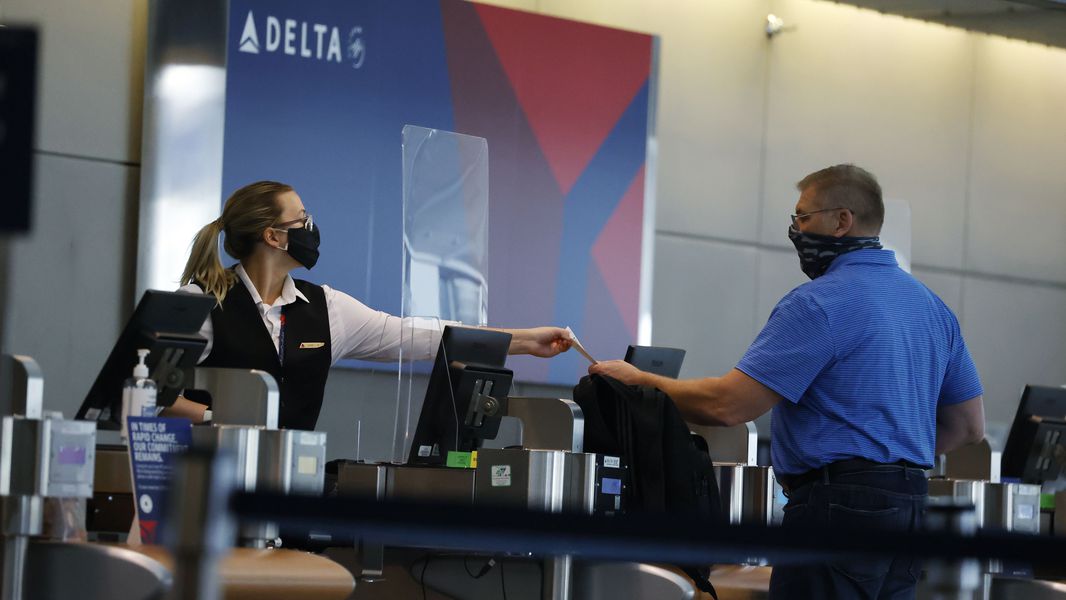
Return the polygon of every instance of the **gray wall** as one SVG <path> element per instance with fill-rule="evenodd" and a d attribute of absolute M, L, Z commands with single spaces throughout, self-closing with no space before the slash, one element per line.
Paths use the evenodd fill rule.
<path fill-rule="evenodd" d="M 9 299 L 5 306 L 4 351 L 31 355 L 39 361 L 44 371 L 46 408 L 72 415 L 86 393 L 131 309 L 139 180 L 141 100 L 146 4 L 139 0 L 107 0 L 89 3 L 72 0 L 0 0 L 0 21 L 7 24 L 30 23 L 41 27 L 33 232 L 12 241 L 9 268 Z"/>
<path fill-rule="evenodd" d="M 622 0 L 514 0 L 499 4 L 660 35 L 659 161 L 653 341 L 690 350 L 685 375 L 721 374 L 733 366 L 782 294 L 804 280 L 784 234 L 795 197 L 793 183 L 809 171 L 837 162 L 853 161 L 877 173 L 888 196 L 909 201 L 913 209 L 913 271 L 956 310 L 986 386 L 989 418 L 998 423 L 1009 421 L 1023 383 L 1066 384 L 1066 170 L 1060 166 L 1066 151 L 1066 51 L 899 18 L 816 0 L 720 0 L 713 2 Z M 43 24 L 43 53 L 34 233 L 13 243 L 5 350 L 37 356 L 46 374 L 46 405 L 72 413 L 131 309 L 139 166 L 140 114 L 146 1 L 0 0 L 0 21 Z M 330 432 L 332 457 L 353 453 L 355 421 L 361 418 L 363 456 L 385 456 L 393 420 L 395 379 L 337 370 L 331 378 L 320 428 Z M 769 11 L 797 28 L 768 41 L 761 27 Z M 563 391 L 536 389 L 522 392 L 553 394 Z"/>

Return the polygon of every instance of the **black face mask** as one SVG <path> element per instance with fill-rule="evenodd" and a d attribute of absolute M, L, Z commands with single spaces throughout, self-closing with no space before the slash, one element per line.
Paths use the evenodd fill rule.
<path fill-rule="evenodd" d="M 882 249 L 879 237 L 838 237 L 802 232 L 793 227 L 789 227 L 788 236 L 797 250 L 800 261 L 802 271 L 812 280 L 824 274 L 834 259 L 840 255 L 862 249 Z"/>
<path fill-rule="evenodd" d="M 287 229 L 288 243 L 286 251 L 294 259 L 307 269 L 312 269 L 317 262 L 319 257 L 320 234 L 318 224 L 314 223 L 309 227 Z"/>

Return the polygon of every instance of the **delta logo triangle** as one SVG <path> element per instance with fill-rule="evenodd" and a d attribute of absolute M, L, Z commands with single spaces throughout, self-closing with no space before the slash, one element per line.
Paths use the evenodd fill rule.
<path fill-rule="evenodd" d="M 254 54 L 259 54 L 259 42 L 253 19 L 253 14 L 249 10 L 240 40 L 239 51 Z"/>

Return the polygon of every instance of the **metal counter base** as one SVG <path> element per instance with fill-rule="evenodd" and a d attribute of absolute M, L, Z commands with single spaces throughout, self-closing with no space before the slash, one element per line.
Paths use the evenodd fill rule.
<path fill-rule="evenodd" d="M 425 597 L 429 600 L 542 600 L 551 595 L 544 585 L 544 565 L 551 564 L 549 560 L 518 556 L 490 556 L 475 554 L 441 553 L 417 549 L 390 548 L 386 548 L 382 575 L 371 581 L 359 581 L 351 600 L 377 600 Z M 573 567 L 573 598 L 584 600 L 615 600 L 623 598 L 638 600 L 693 600 L 698 597 L 692 583 L 677 572 L 660 566 L 632 563 L 583 563 L 575 560 Z M 357 573 L 361 570 L 359 555 L 349 549 L 331 548 L 326 555 Z M 496 564 L 486 568 L 490 557 Z"/>
<path fill-rule="evenodd" d="M 75 598 L 82 600 L 153 600 L 165 597 L 172 587 L 173 562 L 167 549 L 155 546 L 132 547 L 87 543 L 53 542 L 33 540 L 28 547 L 24 600 L 57 600 Z M 298 598 L 306 600 L 342 600 L 349 597 L 354 587 L 354 579 L 343 567 L 321 556 L 289 550 L 257 550 L 237 548 L 221 561 L 220 573 L 223 595 L 228 600 L 255 599 L 260 600 Z"/>

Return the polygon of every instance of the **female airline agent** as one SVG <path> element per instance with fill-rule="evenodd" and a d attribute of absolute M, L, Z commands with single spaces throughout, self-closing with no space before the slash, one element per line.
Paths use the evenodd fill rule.
<path fill-rule="evenodd" d="M 289 272 L 300 266 L 312 269 L 319 256 L 320 231 L 291 185 L 262 180 L 240 188 L 227 199 L 221 217 L 203 227 L 195 237 L 190 256 L 182 276 L 182 291 L 214 295 L 218 302 L 200 332 L 209 341 L 199 364 L 203 366 L 265 370 L 275 376 L 280 389 L 279 428 L 312 430 L 317 422 L 330 366 L 342 358 L 389 360 L 399 357 L 402 319 L 371 309 L 343 292 L 290 277 Z M 566 330 L 552 326 L 529 329 L 504 330 L 513 335 L 509 353 L 551 357 L 571 347 Z M 181 397 L 168 414 L 186 416 L 200 423 L 209 405 Z M 227 270 L 220 261 L 218 238 L 224 232 L 226 253 L 240 262 Z M 435 331 L 420 331 L 414 335 L 440 335 Z M 437 342 L 418 346 L 436 349 Z"/>

